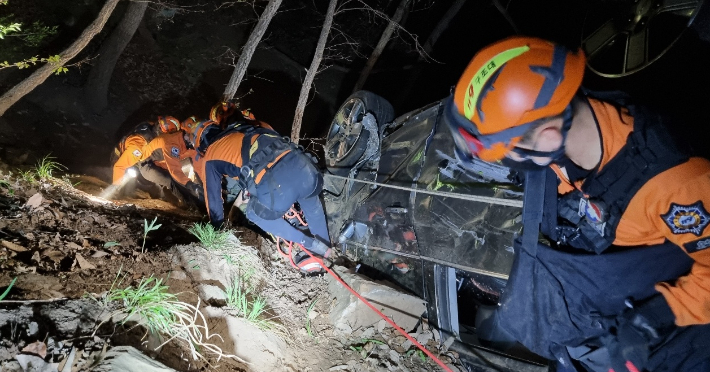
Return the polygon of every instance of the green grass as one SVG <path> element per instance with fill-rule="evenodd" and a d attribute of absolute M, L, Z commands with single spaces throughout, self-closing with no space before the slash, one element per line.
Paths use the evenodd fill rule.
<path fill-rule="evenodd" d="M 273 322 L 262 318 L 266 311 L 266 302 L 265 298 L 252 292 L 242 280 L 235 280 L 231 288 L 227 288 L 225 293 L 227 301 L 227 305 L 231 308 L 237 311 L 239 316 L 255 326 L 263 330 L 267 330 L 272 328 Z"/>
<path fill-rule="evenodd" d="M 195 223 L 192 227 L 187 230 L 197 238 L 205 248 L 209 250 L 219 250 L 225 248 L 228 242 L 230 232 L 216 229 L 209 223 Z"/>
<path fill-rule="evenodd" d="M 146 218 L 145 220 L 144 218 L 144 232 L 141 253 L 144 253 L 147 234 L 151 231 L 157 230 L 163 225 L 161 224 L 154 224 L 157 220 L 157 215 L 149 225 Z"/>
<path fill-rule="evenodd" d="M 317 302 L 317 297 L 309 306 L 307 309 L 306 316 L 306 329 L 309 336 L 314 337 L 315 337 L 312 333 L 311 329 L 311 325 L 310 314 L 314 307 Z"/>
<path fill-rule="evenodd" d="M 36 180 L 35 172 L 32 170 L 23 171 L 18 169 L 17 171 L 20 178 L 26 182 L 31 184 L 35 184 Z"/>
<path fill-rule="evenodd" d="M 41 179 L 48 179 L 53 177 L 53 172 L 58 171 L 63 171 L 67 169 L 67 167 L 53 160 L 56 158 L 49 156 L 51 155 L 47 155 L 38 161 L 35 167 L 35 172 L 37 177 Z"/>
<path fill-rule="evenodd" d="M 11 186 L 9 182 L 6 180 L 0 180 L 0 188 L 2 188 L 6 189 L 9 195 L 14 195 L 14 190 Z"/>
<path fill-rule="evenodd" d="M 111 302 L 119 302 L 122 306 L 114 314 L 124 314 L 120 323 L 124 324 L 129 321 L 134 321 L 147 328 L 147 332 L 151 332 L 167 336 L 167 340 L 161 345 L 157 349 L 174 340 L 180 341 L 189 348 L 194 359 L 206 359 L 202 353 L 206 351 L 222 357 L 238 358 L 232 355 L 224 355 L 219 347 L 206 341 L 214 337 L 222 338 L 216 334 L 210 335 L 205 317 L 199 310 L 200 303 L 199 298 L 196 306 L 178 300 L 177 295 L 168 292 L 169 287 L 163 284 L 162 280 L 152 276 L 141 280 L 136 287 L 131 286 L 122 289 L 117 287 L 121 285 L 120 272 L 104 298 L 103 303 L 106 307 Z"/>
<path fill-rule="evenodd" d="M 11 289 L 14 285 L 17 279 L 17 277 L 15 277 L 8 286 L 5 291 L 1 294 L 0 295 L 0 301 L 2 301 L 9 293 Z"/>

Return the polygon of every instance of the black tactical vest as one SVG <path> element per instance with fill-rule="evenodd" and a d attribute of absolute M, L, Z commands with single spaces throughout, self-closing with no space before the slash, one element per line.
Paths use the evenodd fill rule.
<path fill-rule="evenodd" d="M 623 214 L 631 200 L 641 187 L 651 179 L 662 172 L 687 161 L 690 157 L 672 139 L 667 129 L 668 119 L 642 106 L 634 104 L 622 93 L 594 93 L 588 92 L 588 96 L 627 108 L 634 119 L 633 130 L 629 136 L 626 145 L 599 171 L 594 171 L 585 178 L 580 190 L 575 190 L 558 198 L 558 225 L 553 231 L 542 231 L 559 243 L 599 254 L 611 246 L 616 236 L 616 229 Z"/>

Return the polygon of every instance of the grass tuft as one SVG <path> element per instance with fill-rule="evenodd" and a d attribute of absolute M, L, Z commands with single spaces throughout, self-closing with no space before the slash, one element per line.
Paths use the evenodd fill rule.
<path fill-rule="evenodd" d="M 209 250 L 219 250 L 225 248 L 227 245 L 230 232 L 216 229 L 209 223 L 195 223 L 192 227 L 187 230 L 197 238 L 205 248 Z"/>
<path fill-rule="evenodd" d="M 196 306 L 178 300 L 176 295 L 168 292 L 169 287 L 163 284 L 161 279 L 153 277 L 143 278 L 135 288 L 131 286 L 123 289 L 117 288 L 120 284 L 120 271 L 102 303 L 107 307 L 111 302 L 118 302 L 123 305 L 113 315 L 123 314 L 121 324 L 134 320 L 140 325 L 145 326 L 148 331 L 161 334 L 167 336 L 167 340 L 155 349 L 158 349 L 173 340 L 179 341 L 186 345 L 190 350 L 194 360 L 200 359 L 207 360 L 202 352 L 209 352 L 221 357 L 233 358 L 241 361 L 241 359 L 233 355 L 225 355 L 219 347 L 208 342 L 213 337 L 222 338 L 216 334 L 210 335 L 205 317 L 199 309 L 200 303 L 199 297 Z"/>
<path fill-rule="evenodd" d="M 225 293 L 227 301 L 227 305 L 231 308 L 237 311 L 239 316 L 260 329 L 264 330 L 268 330 L 272 328 L 273 322 L 262 318 L 266 310 L 266 299 L 260 295 L 254 293 L 243 280 L 235 280 L 231 288 L 227 288 Z"/>
<path fill-rule="evenodd" d="M 37 177 L 41 179 L 48 179 L 53 177 L 53 172 L 58 171 L 63 171 L 67 169 L 67 167 L 53 160 L 55 158 L 49 155 L 47 155 L 38 161 L 35 167 L 35 172 Z"/>
<path fill-rule="evenodd" d="M 32 184 L 36 183 L 35 171 L 31 170 L 23 171 L 18 169 L 17 171 L 20 178 L 24 181 L 30 184 Z"/>
<path fill-rule="evenodd" d="M 144 253 L 147 235 L 150 231 L 154 231 L 159 229 L 162 225 L 163 224 L 154 224 L 157 220 L 157 215 L 152 221 L 149 225 L 146 218 L 145 220 L 144 218 L 144 232 L 141 253 Z"/>

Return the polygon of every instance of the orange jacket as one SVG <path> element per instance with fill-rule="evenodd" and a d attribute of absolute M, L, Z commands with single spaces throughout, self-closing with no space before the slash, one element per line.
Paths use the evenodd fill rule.
<path fill-rule="evenodd" d="M 128 168 L 138 163 L 143 155 L 143 147 L 147 145 L 147 143 L 144 137 L 138 134 L 127 136 L 123 144 L 124 149 L 118 159 L 113 166 L 113 179 L 112 183 L 115 185 L 119 183 Z"/>
<path fill-rule="evenodd" d="M 680 278 L 674 283 L 658 283 L 655 288 L 663 294 L 675 315 L 677 325 L 706 324 L 710 323 L 710 248 L 710 218 L 710 214 L 706 208 L 710 206 L 710 161 L 702 158 L 691 158 L 690 160 L 660 173 L 646 183 L 632 198 L 617 227 L 614 245 L 625 246 L 654 245 L 662 243 L 667 240 L 682 248 L 695 261 L 690 273 Z M 602 158 L 598 169 L 603 168 L 619 151 L 626 143 L 627 138 L 633 129 L 633 119 L 626 109 L 619 109 L 611 104 L 589 98 L 589 102 L 596 117 L 602 140 Z M 581 186 L 581 180 L 573 186 L 557 168 L 553 167 L 561 181 L 558 190 L 561 195 Z"/>
<path fill-rule="evenodd" d="M 142 151 L 143 153 L 139 161 L 151 159 L 157 165 L 169 171 L 172 178 L 181 185 L 185 185 L 190 181 L 183 171 L 182 168 L 181 160 L 195 156 L 195 151 L 187 148 L 183 137 L 184 133 L 182 130 L 177 132 L 161 134 L 144 147 Z"/>

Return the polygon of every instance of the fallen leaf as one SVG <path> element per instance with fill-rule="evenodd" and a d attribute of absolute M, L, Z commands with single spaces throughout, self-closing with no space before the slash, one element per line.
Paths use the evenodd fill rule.
<path fill-rule="evenodd" d="M 109 253 L 99 250 L 92 255 L 90 257 L 97 258 L 103 257 L 109 255 Z"/>
<path fill-rule="evenodd" d="M 47 250 L 42 251 L 42 255 L 47 258 L 54 262 L 58 262 L 62 260 L 65 256 L 65 254 L 59 251 L 47 249 Z"/>
<path fill-rule="evenodd" d="M 39 263 L 41 260 L 40 253 L 37 251 L 35 251 L 32 256 L 31 259 L 33 261 L 37 263 Z"/>
<path fill-rule="evenodd" d="M 14 243 L 5 240 L 1 240 L 0 243 L 7 248 L 13 251 L 18 252 L 23 252 L 28 250 L 24 247 Z"/>
<path fill-rule="evenodd" d="M 76 250 L 83 250 L 83 247 L 73 242 L 67 242 L 66 245 L 68 248 Z"/>
<path fill-rule="evenodd" d="M 42 195 L 40 193 L 36 193 L 30 197 L 26 203 L 25 206 L 30 207 L 30 209 L 35 209 L 39 207 L 42 203 L 43 199 Z"/>
<path fill-rule="evenodd" d="M 97 268 L 96 267 L 85 259 L 82 255 L 77 253 L 75 257 L 77 262 L 79 266 L 82 270 L 93 269 Z"/>

